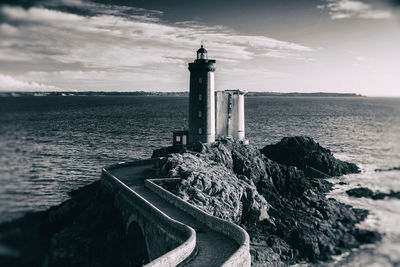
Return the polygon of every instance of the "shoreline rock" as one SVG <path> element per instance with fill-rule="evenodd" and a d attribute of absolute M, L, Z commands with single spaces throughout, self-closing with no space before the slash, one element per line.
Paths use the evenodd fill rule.
<path fill-rule="evenodd" d="M 367 188 L 363 187 L 357 187 L 359 188 L 355 188 L 347 190 L 346 192 L 349 196 L 354 197 L 360 198 L 362 197 L 369 198 L 375 200 L 381 200 L 387 198 L 395 198 L 400 199 L 400 191 L 390 191 L 390 193 L 377 192 L 373 192 L 373 191 Z"/>
<path fill-rule="evenodd" d="M 161 154 L 165 157 L 161 162 L 160 177 L 179 177 L 183 180 L 172 191 L 187 201 L 216 216 L 238 223 L 248 231 L 251 241 L 252 266 L 282 266 L 305 261 L 314 262 L 330 260 L 332 255 L 336 255 L 365 243 L 375 242 L 381 238 L 378 232 L 357 229 L 355 225 L 368 215 L 368 211 L 355 209 L 331 198 L 326 200 L 325 193 L 331 190 L 332 184 L 321 178 L 359 172 L 356 165 L 335 159 L 330 151 L 323 148 L 309 137 L 288 137 L 276 145 L 271 145 L 261 151 L 254 147 L 228 138 L 222 138 L 211 144 L 197 144 L 178 153 Z M 287 156 L 292 153 L 299 153 L 300 159 L 296 160 L 294 154 L 286 162 L 279 158 Z M 279 151 L 271 153 L 279 156 L 278 162 L 268 158 L 265 154 L 270 155 L 269 151 Z M 310 171 L 305 166 L 315 169 L 309 177 Z M 288 147 L 295 142 L 295 148 Z M 250 189 L 250 194 L 243 193 Z"/>
<path fill-rule="evenodd" d="M 294 137 L 284 137 L 281 141 L 276 144 L 265 146 L 261 151 L 265 156 L 281 164 L 292 166 L 295 166 L 304 171 L 307 176 L 318 178 L 324 178 L 342 175 L 352 173 L 359 173 L 360 169 L 355 164 L 342 161 L 335 158 L 330 150 L 322 147 L 320 144 L 315 142 L 312 138 L 303 136 L 296 136 Z"/>
<path fill-rule="evenodd" d="M 374 170 L 376 172 L 380 172 L 395 171 L 400 171 L 400 166 L 398 167 L 394 167 L 390 168 L 380 169 L 379 168 Z"/>

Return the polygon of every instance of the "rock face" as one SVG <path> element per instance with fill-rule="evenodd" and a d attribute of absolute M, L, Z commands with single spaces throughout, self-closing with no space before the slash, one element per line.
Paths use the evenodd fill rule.
<path fill-rule="evenodd" d="M 338 176 L 346 174 L 361 172 L 355 164 L 341 161 L 335 158 L 330 150 L 322 147 L 311 138 L 302 136 L 297 136 L 295 137 L 285 137 L 277 144 L 265 146 L 261 151 L 268 158 L 284 165 L 295 166 L 302 170 L 310 177 L 323 177 Z"/>
<path fill-rule="evenodd" d="M 162 159 L 161 164 L 160 175 L 166 177 L 181 177 L 182 179 L 174 191 L 182 198 L 213 215 L 233 222 L 240 223 L 243 218 L 249 222 L 254 222 L 261 221 L 268 218 L 268 213 L 269 205 L 264 198 L 258 193 L 253 181 L 242 175 L 236 175 L 231 169 L 224 166 L 222 162 L 216 162 L 208 158 L 211 154 L 199 155 L 188 153 L 182 154 L 172 154 Z M 246 217 L 241 216 L 246 213 Z"/>
<path fill-rule="evenodd" d="M 173 190 L 179 196 L 213 215 L 238 223 L 248 231 L 251 238 L 252 265 L 257 266 L 283 266 L 305 260 L 313 262 L 330 259 L 331 255 L 339 254 L 348 249 L 357 247 L 361 244 L 375 241 L 380 237 L 378 233 L 356 229 L 355 224 L 367 216 L 367 211 L 354 209 L 333 199 L 326 199 L 324 193 L 330 190 L 332 185 L 328 182 L 314 176 L 323 177 L 332 176 L 359 171 L 356 165 L 335 159 L 330 151 L 321 147 L 310 138 L 303 137 L 284 138 L 278 145 L 267 146 L 260 152 L 257 148 L 226 138 L 222 138 L 211 144 L 196 144 L 188 147 L 180 153 L 158 154 L 166 157 L 161 160 L 160 176 L 183 178 Z M 307 176 L 309 166 L 314 169 L 312 177 Z"/>
<path fill-rule="evenodd" d="M 13 249 L 12 253 L 0 254 L 0 266 L 130 266 L 130 254 L 127 249 L 123 223 L 118 211 L 114 208 L 112 199 L 103 192 L 99 181 L 71 193 L 71 199 L 46 211 L 32 213 L 14 221 L 0 224 L 0 247 L 8 247 Z"/>
<path fill-rule="evenodd" d="M 370 198 L 376 200 L 378 200 L 386 198 L 396 198 L 400 199 L 400 192 L 391 191 L 390 193 L 377 192 L 373 192 L 373 191 L 367 188 L 363 187 L 358 187 L 360 188 L 354 188 L 346 191 L 346 193 L 350 196 L 359 198 L 363 197 Z"/>

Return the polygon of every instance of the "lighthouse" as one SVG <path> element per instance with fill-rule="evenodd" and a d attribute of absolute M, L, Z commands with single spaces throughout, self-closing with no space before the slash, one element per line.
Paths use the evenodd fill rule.
<path fill-rule="evenodd" d="M 197 50 L 197 57 L 194 62 L 189 63 L 190 78 L 189 101 L 189 125 L 188 138 L 189 143 L 199 142 L 206 143 L 215 142 L 215 86 L 214 79 L 215 65 L 216 61 L 208 58 L 207 51 L 201 44 L 201 48 Z"/>
<path fill-rule="evenodd" d="M 212 59 L 208 59 L 207 51 L 202 45 L 197 51 L 197 56 L 194 62 L 189 63 L 190 78 L 189 99 L 189 130 L 173 131 L 173 146 L 183 146 L 199 142 L 204 143 L 212 143 L 217 138 L 224 136 L 229 136 L 237 140 L 248 143 L 245 137 L 244 106 L 244 99 L 245 91 L 237 89 L 233 90 L 228 90 L 215 92 L 214 74 L 216 61 Z"/>

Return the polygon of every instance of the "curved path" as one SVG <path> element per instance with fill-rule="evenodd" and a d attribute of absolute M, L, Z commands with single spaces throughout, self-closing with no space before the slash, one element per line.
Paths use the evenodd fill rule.
<path fill-rule="evenodd" d="M 146 187 L 144 182 L 145 180 L 155 176 L 156 169 L 153 168 L 153 164 L 146 164 L 148 165 L 134 166 L 121 166 L 107 171 L 117 178 L 132 189 L 137 193 L 155 206 L 165 214 L 171 218 L 191 227 L 196 231 L 196 246 L 198 253 L 189 261 L 185 263 L 185 266 L 221 266 L 237 251 L 239 247 L 238 243 L 226 235 L 214 231 L 191 215 L 171 204 L 167 202 L 157 194 Z"/>

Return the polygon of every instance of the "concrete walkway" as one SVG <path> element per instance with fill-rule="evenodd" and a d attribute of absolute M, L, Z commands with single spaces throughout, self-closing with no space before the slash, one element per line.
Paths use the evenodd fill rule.
<path fill-rule="evenodd" d="M 110 170 L 109 172 L 127 185 L 144 198 L 150 202 L 169 217 L 185 224 L 193 228 L 196 232 L 196 245 L 198 253 L 194 258 L 185 264 L 185 266 L 221 266 L 238 248 L 238 244 L 232 239 L 227 236 L 223 235 L 212 230 L 192 216 L 171 204 L 170 204 L 153 192 L 144 186 L 144 180 L 146 179 L 155 177 L 156 169 L 153 169 L 152 164 L 139 166 L 123 167 Z"/>

